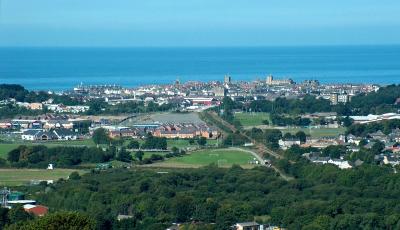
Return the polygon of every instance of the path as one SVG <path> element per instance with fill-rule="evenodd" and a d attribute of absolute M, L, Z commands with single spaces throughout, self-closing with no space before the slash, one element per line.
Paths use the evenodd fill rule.
<path fill-rule="evenodd" d="M 253 156 L 254 156 L 260 161 L 262 166 L 267 166 L 264 161 L 263 158 L 266 154 L 270 155 L 278 159 L 283 159 L 284 157 L 268 148 L 262 143 L 259 142 L 242 132 L 241 133 L 242 135 L 250 140 L 255 144 L 255 148 L 258 152 L 254 152 L 249 150 Z M 214 120 L 216 120 L 228 128 L 233 132 L 235 132 L 239 130 L 231 124 L 224 120 L 220 117 L 214 112 L 206 112 L 211 116 L 212 116 Z M 285 180 L 288 181 L 294 179 L 294 178 L 284 174 L 284 173 L 275 166 L 271 165 L 270 167 L 280 174 L 279 175 Z"/>

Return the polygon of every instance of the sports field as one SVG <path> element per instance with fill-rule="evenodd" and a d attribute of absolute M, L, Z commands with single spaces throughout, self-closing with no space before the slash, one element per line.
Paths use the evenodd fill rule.
<path fill-rule="evenodd" d="M 0 169 L 0 186 L 16 186 L 20 185 L 29 184 L 33 180 L 57 180 L 61 178 L 67 179 L 70 174 L 75 171 L 79 172 L 81 174 L 85 172 L 81 170 L 67 169 L 57 169 L 53 170 L 37 169 Z"/>
<path fill-rule="evenodd" d="M 166 160 L 165 162 L 159 163 L 160 165 L 173 167 L 175 165 L 179 167 L 185 166 L 192 167 L 198 167 L 207 165 L 212 164 L 216 164 L 221 167 L 229 167 L 235 164 L 246 166 L 250 166 L 249 161 L 253 160 L 253 156 L 251 154 L 244 151 L 227 149 L 215 149 L 213 150 L 202 150 L 190 153 L 182 157 L 177 157 Z"/>
<path fill-rule="evenodd" d="M 254 126 L 263 125 L 263 121 L 266 120 L 270 121 L 270 118 L 269 113 L 266 113 L 258 112 L 256 113 L 237 113 L 235 114 L 235 118 L 240 121 L 240 123 L 244 126 Z"/>
<path fill-rule="evenodd" d="M 344 134 L 346 130 L 345 128 L 341 127 L 337 128 L 314 128 L 310 129 L 306 128 L 289 128 L 281 129 L 282 133 L 290 132 L 290 133 L 294 134 L 300 130 L 304 132 L 308 135 L 310 135 L 313 137 L 336 137 L 341 134 Z"/>

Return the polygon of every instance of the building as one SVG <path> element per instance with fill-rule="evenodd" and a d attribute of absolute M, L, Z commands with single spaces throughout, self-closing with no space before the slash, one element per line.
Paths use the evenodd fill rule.
<path fill-rule="evenodd" d="M 292 79 L 288 79 L 274 80 L 273 76 L 271 75 L 269 75 L 266 79 L 266 84 L 270 86 L 277 85 L 289 85 L 294 84 L 293 80 Z"/>
<path fill-rule="evenodd" d="M 399 165 L 400 163 L 400 159 L 396 158 L 392 156 L 384 156 L 383 159 L 383 163 L 385 164 L 389 164 L 393 166 Z"/>
<path fill-rule="evenodd" d="M 279 143 L 280 148 L 285 149 L 287 149 L 293 146 L 294 145 L 299 145 L 301 144 L 300 140 L 296 139 L 285 140 L 281 139 L 280 138 Z"/>
<path fill-rule="evenodd" d="M 0 129 L 8 129 L 12 127 L 12 125 L 11 121 L 5 120 L 7 121 L 0 121 Z"/>
<path fill-rule="evenodd" d="M 208 106 L 217 105 L 219 101 L 214 98 L 202 98 L 198 97 L 200 98 L 186 98 L 184 99 L 190 101 L 192 105 L 204 106 Z"/>
<path fill-rule="evenodd" d="M 340 103 L 348 103 L 350 98 L 348 94 L 341 94 L 337 96 L 337 102 Z"/>
<path fill-rule="evenodd" d="M 30 103 L 28 106 L 29 109 L 34 110 L 42 110 L 43 108 L 43 104 L 41 103 Z"/>
<path fill-rule="evenodd" d="M 55 129 L 59 128 L 72 129 L 74 127 L 74 123 L 72 121 L 64 120 L 49 120 L 44 124 L 44 128 L 47 129 Z"/>
<path fill-rule="evenodd" d="M 124 129 L 115 130 L 111 130 L 109 133 L 110 138 L 114 138 L 127 137 L 132 137 L 132 138 L 137 136 L 137 132 L 135 130 L 127 128 L 122 128 Z"/>
<path fill-rule="evenodd" d="M 37 134 L 42 131 L 44 131 L 40 129 L 38 130 L 34 129 L 32 130 L 28 130 L 24 131 L 21 135 L 21 139 L 24 140 L 32 141 L 36 140 Z"/>
<path fill-rule="evenodd" d="M 62 128 L 61 129 L 57 129 L 52 132 L 57 136 L 58 141 L 59 140 L 74 140 L 78 139 L 78 136 L 72 131 L 68 129 Z"/>
<path fill-rule="evenodd" d="M 359 145 L 362 140 L 362 138 L 361 137 L 357 137 L 351 134 L 350 133 L 347 137 L 347 143 L 356 144 L 354 145 Z"/>
<path fill-rule="evenodd" d="M 230 84 L 232 79 L 231 78 L 229 75 L 225 75 L 224 78 L 224 84 Z"/>
<path fill-rule="evenodd" d="M 332 159 L 328 157 L 312 157 L 308 159 L 310 160 L 310 161 L 317 164 L 332 164 L 337 166 L 341 169 L 348 169 L 353 167 L 348 163 L 350 162 L 340 159 Z"/>
<path fill-rule="evenodd" d="M 21 138 L 22 140 L 33 141 L 39 141 L 60 140 L 74 140 L 78 139 L 78 137 L 75 133 L 70 130 L 61 128 L 63 129 L 57 129 L 50 131 L 45 131 L 41 129 L 30 129 L 25 131 L 21 134 Z"/>
<path fill-rule="evenodd" d="M 337 105 L 338 103 L 338 99 L 339 95 L 337 93 L 334 93 L 330 94 L 330 99 L 329 99 L 332 105 Z"/>
<path fill-rule="evenodd" d="M 212 89 L 212 93 L 213 92 L 215 97 L 222 97 L 226 96 L 227 91 L 226 88 L 222 87 L 216 87 Z"/>
<path fill-rule="evenodd" d="M 37 205 L 27 204 L 23 206 L 24 210 L 29 213 L 35 215 L 33 216 L 41 217 L 47 214 L 49 209 L 48 207 L 41 205 Z"/>
<path fill-rule="evenodd" d="M 333 164 L 337 166 L 341 169 L 348 169 L 353 167 L 348 163 L 350 162 L 340 159 L 331 159 L 328 162 L 329 164 Z"/>
<path fill-rule="evenodd" d="M 234 225 L 234 229 L 237 230 L 260 230 L 261 226 L 261 225 L 255 222 L 244 222 L 242 223 L 237 223 Z"/>

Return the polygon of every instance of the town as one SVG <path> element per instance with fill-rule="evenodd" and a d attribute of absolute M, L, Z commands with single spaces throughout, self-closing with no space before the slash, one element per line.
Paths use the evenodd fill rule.
<path fill-rule="evenodd" d="M 219 168 L 228 168 L 237 165 L 245 169 L 266 168 L 275 172 L 284 181 L 292 181 L 298 176 L 289 169 L 294 162 L 306 162 L 316 168 L 322 165 L 331 165 L 341 170 L 353 170 L 364 165 L 372 165 L 391 169 L 391 173 L 397 174 L 400 164 L 400 117 L 399 110 L 400 98 L 398 86 L 381 86 L 373 84 L 320 84 L 316 79 L 297 83 L 290 79 L 276 79 L 270 75 L 264 79 L 251 82 L 233 81 L 230 76 L 224 76 L 223 81 L 201 82 L 176 82 L 172 84 L 143 86 L 130 88 L 114 85 L 79 85 L 70 90 L 59 92 L 31 92 L 18 85 L 1 85 L 1 110 L 0 161 L 1 169 L 0 186 L 51 186 L 59 180 L 78 180 L 90 170 L 101 172 L 117 169 L 152 169 L 161 174 L 168 174 L 174 169 L 199 168 L 214 164 Z M 3 207 L 11 208 L 20 205 L 27 212 L 37 216 L 45 216 L 49 209 L 45 203 L 25 199 L 25 194 L 5 188 L 0 193 Z M 242 219 L 248 222 L 237 221 L 235 225 L 227 226 L 231 229 L 282 229 L 274 222 L 262 220 Z M 384 97 L 390 93 L 390 102 L 386 107 L 377 109 L 368 105 L 372 97 Z M 120 212 L 115 217 L 119 222 L 135 218 L 129 212 Z M 183 221 L 165 229 L 179 229 L 186 225 Z"/>

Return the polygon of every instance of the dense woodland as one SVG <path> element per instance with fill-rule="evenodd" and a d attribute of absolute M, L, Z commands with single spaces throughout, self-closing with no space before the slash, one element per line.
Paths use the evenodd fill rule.
<path fill-rule="evenodd" d="M 84 212 L 96 221 L 96 229 L 147 229 L 151 230 L 164 229 L 174 222 L 194 222 L 215 223 L 208 228 L 224 230 L 236 222 L 253 220 L 282 226 L 292 229 L 400 229 L 400 175 L 392 173 L 392 168 L 373 166 L 365 166 L 350 170 L 341 170 L 331 165 L 312 165 L 305 162 L 299 162 L 285 166 L 287 171 L 297 178 L 288 182 L 283 180 L 272 170 L 260 167 L 250 170 L 244 170 L 237 166 L 227 169 L 210 166 L 199 169 L 173 170 L 166 174 L 159 174 L 151 170 L 115 170 L 90 173 L 81 177 L 73 177 L 68 181 L 61 181 L 53 185 L 33 187 L 30 192 L 42 203 L 48 205 L 52 211 L 65 210 Z M 131 219 L 118 222 L 115 217 L 119 214 L 132 215 Z"/>

